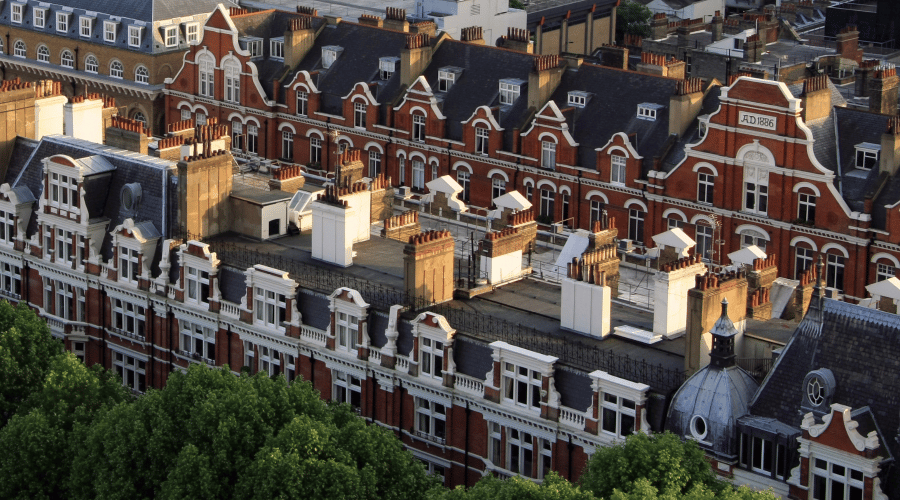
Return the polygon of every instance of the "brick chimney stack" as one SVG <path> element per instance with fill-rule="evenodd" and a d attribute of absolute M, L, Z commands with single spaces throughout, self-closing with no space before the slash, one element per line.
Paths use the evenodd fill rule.
<path fill-rule="evenodd" d="M 715 11 L 715 14 L 711 21 L 710 26 L 711 31 L 712 35 L 712 41 L 715 42 L 722 40 L 723 36 L 724 24 L 724 19 L 722 16 L 720 11 Z"/>
<path fill-rule="evenodd" d="M 668 26 L 669 24 L 667 16 L 663 13 L 658 13 L 653 16 L 650 23 L 651 35 L 651 39 L 656 40 L 665 39 L 668 35 Z"/>
<path fill-rule="evenodd" d="M 895 115 L 888 121 L 887 130 L 882 136 L 881 141 L 881 151 L 879 155 L 879 167 L 880 171 L 892 176 L 897 172 L 898 166 L 900 166 L 900 116 Z"/>
<path fill-rule="evenodd" d="M 305 16 L 296 18 L 290 20 L 288 28 L 284 34 L 284 65 L 293 68 L 303 59 L 312 47 L 315 41 L 315 33 L 312 27 L 312 17 Z"/>
<path fill-rule="evenodd" d="M 873 77 L 869 82 L 870 97 L 869 97 L 870 111 L 893 116 L 897 114 L 898 108 L 898 86 L 900 86 L 900 79 L 897 75 L 895 66 L 892 64 L 883 64 L 875 70 Z"/>
<path fill-rule="evenodd" d="M 232 166 L 233 160 L 230 152 L 224 149 L 213 149 L 211 145 L 212 141 L 209 133 L 203 133 L 200 139 L 191 144 L 194 154 L 185 157 L 177 163 L 178 181 L 178 218 L 179 226 L 194 238 L 200 238 L 212 236 L 231 230 L 229 223 L 231 219 L 228 199 L 232 190 Z"/>
<path fill-rule="evenodd" d="M 430 231 L 411 236 L 404 250 L 404 288 L 409 297 L 424 303 L 440 303 L 452 300 L 454 289 L 454 253 L 455 241 L 449 231 Z"/>
<path fill-rule="evenodd" d="M 434 49 L 431 45 L 431 37 L 425 33 L 407 35 L 405 48 L 401 52 L 401 85 L 411 85 L 425 69 L 430 62 Z"/>
<path fill-rule="evenodd" d="M 808 122 L 829 116 L 831 109 L 831 93 L 828 84 L 828 75 L 819 75 L 808 78 L 804 81 L 803 94 L 803 115 L 804 121 Z"/>
<path fill-rule="evenodd" d="M 503 39 L 503 47 L 512 50 L 525 53 L 534 53 L 534 45 L 531 41 L 530 36 L 531 38 L 530 32 L 526 29 L 524 29 L 509 27 L 507 35 Z"/>
<path fill-rule="evenodd" d="M 404 9 L 393 7 L 386 7 L 385 17 L 383 23 L 383 28 L 395 31 L 405 32 L 409 32 L 409 22 L 407 21 L 406 10 Z"/>
<path fill-rule="evenodd" d="M 676 134 L 680 137 L 687 129 L 696 117 L 702 105 L 703 95 L 703 82 L 698 78 L 689 78 L 678 82 L 676 93 L 670 98 L 669 119 L 669 134 Z"/>
<path fill-rule="evenodd" d="M 710 363 L 708 346 L 712 343 L 710 331 L 721 314 L 721 301 L 726 298 L 730 304 L 728 315 L 739 332 L 743 333 L 746 316 L 748 281 L 742 272 L 731 272 L 722 274 L 709 274 L 695 277 L 695 287 L 688 291 L 688 301 L 685 354 L 685 369 L 688 376 Z M 737 340 L 738 351 L 740 351 L 742 335 Z"/>
<path fill-rule="evenodd" d="M 862 62 L 863 51 L 859 47 L 859 33 L 855 25 L 849 25 L 840 31 L 836 38 L 838 48 L 837 51 L 843 58 L 853 60 L 858 63 Z"/>
<path fill-rule="evenodd" d="M 105 139 L 105 143 L 110 146 L 147 155 L 148 149 L 150 130 L 141 122 L 123 117 L 116 116 L 112 118 L 111 126 L 106 129 Z"/>
<path fill-rule="evenodd" d="M 528 106 L 538 109 L 547 101 L 558 86 L 565 69 L 565 68 L 559 55 L 538 55 L 534 57 L 534 70 L 529 74 L 528 93 Z"/>

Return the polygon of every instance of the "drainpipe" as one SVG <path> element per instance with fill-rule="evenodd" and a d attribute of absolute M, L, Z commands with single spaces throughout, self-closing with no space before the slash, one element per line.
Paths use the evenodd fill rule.
<path fill-rule="evenodd" d="M 469 468 L 468 461 L 469 455 L 470 417 L 471 412 L 468 400 L 466 401 L 465 414 L 465 425 L 466 431 L 465 435 L 464 464 L 464 487 L 467 488 L 469 487 L 468 478 L 468 472 Z"/>

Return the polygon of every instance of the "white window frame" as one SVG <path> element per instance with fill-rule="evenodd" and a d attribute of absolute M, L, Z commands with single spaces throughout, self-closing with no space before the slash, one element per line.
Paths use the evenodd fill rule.
<path fill-rule="evenodd" d="M 588 94 L 582 91 L 570 91 L 567 96 L 567 105 L 580 108 L 584 108 L 586 105 Z"/>
<path fill-rule="evenodd" d="M 698 187 L 697 202 L 704 204 L 714 204 L 714 197 L 715 175 L 708 172 L 700 171 L 698 174 Z"/>
<path fill-rule="evenodd" d="M 619 395 L 610 392 L 602 391 L 600 399 L 600 421 L 598 427 L 601 433 L 620 439 L 624 439 L 629 435 L 633 433 L 637 426 L 636 403 L 635 401 Z M 624 419 L 631 419 L 631 432 L 624 432 Z M 611 418 L 613 421 L 611 427 L 609 421 Z"/>
<path fill-rule="evenodd" d="M 768 185 L 752 182 L 745 181 L 743 187 L 744 194 L 743 199 L 743 211 L 763 215 L 767 215 L 768 201 Z"/>
<path fill-rule="evenodd" d="M 412 159 L 412 181 L 411 185 L 413 189 L 424 189 L 425 186 L 424 181 L 424 170 L 425 166 L 424 161 L 418 158 Z"/>
<path fill-rule="evenodd" d="M 638 105 L 637 118 L 652 121 L 656 120 L 657 111 L 656 106 L 652 107 L 645 104 Z"/>
<path fill-rule="evenodd" d="M 280 371 L 280 357 L 278 351 L 268 347 L 260 345 L 258 346 L 259 354 L 259 371 L 266 373 L 269 377 L 273 376 Z"/>
<path fill-rule="evenodd" d="M 798 220 L 805 221 L 811 223 L 815 222 L 815 211 L 817 198 L 815 193 L 802 191 L 798 193 Z"/>
<path fill-rule="evenodd" d="M 537 465 L 537 479 L 543 479 L 552 469 L 553 447 L 553 442 L 548 439 L 542 438 L 538 438 L 539 455 L 538 457 L 539 461 Z"/>
<path fill-rule="evenodd" d="M 765 250 L 768 244 L 768 240 L 766 240 L 763 234 L 753 229 L 745 229 L 740 233 L 741 243 L 741 248 L 745 248 L 751 246 L 756 246 L 765 252 Z"/>
<path fill-rule="evenodd" d="M 14 44 L 14 49 L 13 53 L 14 57 L 25 58 L 27 57 L 27 46 L 23 40 L 17 40 Z"/>
<path fill-rule="evenodd" d="M 225 96 L 225 101 L 233 103 L 240 103 L 241 71 L 241 66 L 232 59 L 224 64 Z"/>
<path fill-rule="evenodd" d="M 441 69 L 438 73 L 438 92 L 446 92 L 450 90 L 455 82 L 457 76 L 457 72 L 448 70 Z"/>
<path fill-rule="evenodd" d="M 797 245 L 795 246 L 794 271 L 794 278 L 799 279 L 801 274 L 812 267 L 814 265 L 815 255 L 816 252 L 812 249 L 804 246 Z"/>
<path fill-rule="evenodd" d="M 375 149 L 369 150 L 369 176 L 372 178 L 376 178 L 380 174 L 381 168 L 381 153 Z"/>
<path fill-rule="evenodd" d="M 149 72 L 147 68 L 142 65 L 138 65 L 135 69 L 135 82 L 145 84 L 149 84 Z"/>
<path fill-rule="evenodd" d="M 83 364 L 86 358 L 85 356 L 86 346 L 86 341 L 72 341 L 72 352 Z"/>
<path fill-rule="evenodd" d="M 712 258 L 714 233 L 714 229 L 711 225 L 702 224 L 698 222 L 695 227 L 696 253 L 700 254 L 701 258 L 708 260 Z"/>
<path fill-rule="evenodd" d="M 835 289 L 842 292 L 845 284 L 845 271 L 847 263 L 847 259 L 843 255 L 835 253 L 826 253 L 825 266 L 825 281 L 826 287 Z"/>
<path fill-rule="evenodd" d="M 415 402 L 416 413 L 415 426 L 416 435 L 427 440 L 443 444 L 445 443 L 447 426 L 446 420 L 447 416 L 447 406 L 424 398 L 416 397 Z"/>
<path fill-rule="evenodd" d="M 865 143 L 863 143 L 855 146 L 855 168 L 861 170 L 867 171 L 873 168 L 878 168 L 878 164 L 880 155 L 880 145 Z"/>
<path fill-rule="evenodd" d="M 51 172 L 50 177 L 50 205 L 61 210 L 73 212 L 77 212 L 80 204 L 78 189 L 78 180 L 75 176 L 60 174 L 56 172 Z"/>
<path fill-rule="evenodd" d="M 176 47 L 178 46 L 178 26 L 168 26 L 163 29 L 163 38 L 165 46 L 169 48 Z"/>
<path fill-rule="evenodd" d="M 113 363 L 114 369 L 121 380 L 123 385 L 136 393 L 142 393 L 146 391 L 146 361 L 118 351 L 113 351 Z"/>
<path fill-rule="evenodd" d="M 79 16 L 79 33 L 81 37 L 88 38 L 92 37 L 92 32 L 93 22 L 95 18 L 88 16 Z"/>
<path fill-rule="evenodd" d="M 67 49 L 62 51 L 60 58 L 60 66 L 68 68 L 74 68 L 74 54 L 69 50 Z"/>
<path fill-rule="evenodd" d="M 514 80 L 500 80 L 499 85 L 499 103 L 502 105 L 513 105 L 520 95 L 521 89 L 521 82 Z"/>
<path fill-rule="evenodd" d="M 109 76 L 113 78 L 122 79 L 124 75 L 124 66 L 121 62 L 117 60 L 113 60 L 110 64 Z"/>
<path fill-rule="evenodd" d="M 185 282 L 184 291 L 184 298 L 185 302 L 208 305 L 211 293 L 210 286 L 210 273 L 206 270 L 191 266 L 185 266 L 184 275 Z"/>
<path fill-rule="evenodd" d="M 508 361 L 504 361 L 501 366 L 502 373 L 501 382 L 503 400 L 520 407 L 539 412 L 541 407 L 542 375 L 540 371 Z"/>
<path fill-rule="evenodd" d="M 612 184 L 625 185 L 627 172 L 627 158 L 623 156 L 613 154 L 610 157 L 611 172 L 610 170 L 610 181 Z"/>
<path fill-rule="evenodd" d="M 279 37 L 270 39 L 270 58 L 284 60 L 284 37 Z"/>
<path fill-rule="evenodd" d="M 216 333 L 214 329 L 201 324 L 182 319 L 179 319 L 180 341 L 180 348 L 183 354 L 195 359 L 199 358 L 208 362 L 206 364 L 215 365 L 216 353 Z"/>
<path fill-rule="evenodd" d="M 293 143 L 294 135 L 292 131 L 288 129 L 284 129 L 282 132 L 282 146 L 281 151 L 282 155 L 281 157 L 286 160 L 293 161 Z"/>
<path fill-rule="evenodd" d="M 73 240 L 75 236 L 73 232 L 64 229 L 57 226 L 53 231 L 55 240 L 54 243 L 54 250 L 55 260 L 58 262 L 71 263 L 75 257 L 75 244 Z"/>
<path fill-rule="evenodd" d="M 16 233 L 15 214 L 4 210 L 0 210 L 0 243 L 4 243 L 8 245 L 13 245 L 14 243 Z"/>
<path fill-rule="evenodd" d="M 394 57 L 382 57 L 379 61 L 379 71 L 380 79 L 384 81 L 388 80 L 392 77 L 396 70 L 397 61 L 398 59 Z"/>
<path fill-rule="evenodd" d="M 85 71 L 87 72 L 96 74 L 99 70 L 99 62 L 95 55 L 90 54 L 85 57 Z"/>
<path fill-rule="evenodd" d="M 281 331 L 286 330 L 283 324 L 287 319 L 286 296 L 271 290 L 259 287 L 254 287 L 254 323 L 260 326 L 274 328 Z"/>
<path fill-rule="evenodd" d="M 359 346 L 359 324 L 360 318 L 350 313 L 341 311 L 335 311 L 335 344 L 336 348 L 347 351 L 356 351 Z"/>
<path fill-rule="evenodd" d="M 119 250 L 118 274 L 119 281 L 128 283 L 137 284 L 138 278 L 142 273 L 140 267 L 140 259 L 141 253 L 139 249 L 135 249 L 120 245 Z"/>
<path fill-rule="evenodd" d="M 555 203 L 556 193 L 550 187 L 545 185 L 545 186 L 539 189 L 540 200 L 539 201 L 539 215 L 542 217 L 548 217 L 552 219 L 555 215 Z"/>
<path fill-rule="evenodd" d="M 310 136 L 310 163 L 317 163 L 321 164 L 322 156 L 322 139 L 315 136 Z"/>
<path fill-rule="evenodd" d="M 198 65 L 199 90 L 200 95 L 204 97 L 214 97 L 215 87 L 214 79 L 215 71 L 215 60 L 210 54 L 204 54 L 199 57 Z"/>
<path fill-rule="evenodd" d="M 507 427 L 506 465 L 506 469 L 512 472 L 529 478 L 534 477 L 533 469 L 534 467 L 534 436 L 530 433 L 524 432 L 515 428 Z"/>
<path fill-rule="evenodd" d="M 263 57 L 263 39 L 259 38 L 246 38 L 245 40 L 248 53 L 249 51 L 251 59 L 259 58 Z"/>
<path fill-rule="evenodd" d="M 506 193 L 506 181 L 498 175 L 492 178 L 492 200 L 497 198 L 501 196 Z"/>
<path fill-rule="evenodd" d="M 834 483 L 842 484 L 844 492 L 843 500 L 850 500 L 851 496 L 851 488 L 859 491 L 859 498 L 863 498 L 865 487 L 865 476 L 862 471 L 824 459 L 816 457 L 810 457 L 810 483 L 809 487 L 812 500 L 822 500 L 835 498 Z M 819 492 L 817 478 L 821 478 L 824 483 L 825 491 Z M 844 470 L 843 474 L 835 471 L 836 466 Z M 858 477 L 854 477 L 854 472 L 858 473 Z"/>
<path fill-rule="evenodd" d="M 333 386 L 332 400 L 339 403 L 346 403 L 355 408 L 360 408 L 362 403 L 361 396 L 361 379 L 350 373 L 343 372 L 338 370 L 332 370 L 333 380 L 332 386 Z M 354 400 L 359 403 L 354 405 Z"/>
<path fill-rule="evenodd" d="M 46 45 L 40 44 L 37 49 L 37 61 L 49 63 L 50 61 L 50 53 L 49 49 Z"/>
<path fill-rule="evenodd" d="M 490 131 L 488 128 L 475 126 L 475 153 L 484 156 L 488 156 L 489 152 L 489 143 Z"/>
<path fill-rule="evenodd" d="M 255 366 L 255 356 L 254 345 L 248 341 L 244 341 L 243 346 L 244 357 L 243 358 L 244 364 L 243 366 L 248 368 L 252 373 Z"/>
<path fill-rule="evenodd" d="M 117 23 L 112 21 L 104 21 L 104 41 L 108 43 L 113 43 L 116 41 L 117 29 Z"/>
<path fill-rule="evenodd" d="M 198 110 L 195 115 L 195 123 L 198 125 L 205 125 L 207 121 L 207 117 L 206 113 L 203 112 Z"/>
<path fill-rule="evenodd" d="M 541 166 L 544 168 L 552 170 L 556 168 L 556 161 L 557 145 L 555 141 L 547 140 L 542 140 L 541 143 L 542 147 Z"/>
<path fill-rule="evenodd" d="M 420 375 L 440 380 L 443 378 L 442 371 L 443 371 L 444 341 L 422 336 L 420 340 L 419 357 Z"/>
<path fill-rule="evenodd" d="M 502 442 L 503 431 L 502 427 L 499 423 L 488 421 L 488 459 L 495 467 L 502 467 L 503 465 L 501 461 L 503 447 Z"/>
<path fill-rule="evenodd" d="M 636 245 L 643 245 L 643 237 L 646 212 L 632 208 L 629 211 L 629 223 L 628 238 Z"/>
<path fill-rule="evenodd" d="M 3 262 L 0 268 L 0 292 L 7 296 L 11 296 L 18 299 L 21 295 L 21 268 L 13 263 Z"/>
<path fill-rule="evenodd" d="M 416 142 L 424 142 L 426 135 L 425 131 L 426 127 L 426 116 L 423 114 L 412 113 L 412 140 Z"/>
<path fill-rule="evenodd" d="M 112 326 L 114 330 L 127 335 L 140 341 L 145 340 L 146 324 L 146 309 L 143 305 L 124 300 L 117 298 L 112 298 Z"/>
<path fill-rule="evenodd" d="M 231 146 L 233 150 L 243 150 L 243 125 L 238 119 L 234 119 L 231 124 L 231 130 L 232 142 Z"/>
<path fill-rule="evenodd" d="M 366 117 L 367 107 L 366 103 L 360 101 L 356 101 L 353 103 L 354 121 L 354 127 L 357 128 L 365 129 L 366 125 Z"/>
<path fill-rule="evenodd" d="M 46 23 L 48 8 L 33 8 L 33 23 L 34 27 L 42 29 L 46 28 Z"/>
<path fill-rule="evenodd" d="M 11 3 L 11 22 L 15 24 L 22 24 L 23 22 L 25 8 L 25 4 L 19 3 Z"/>
<path fill-rule="evenodd" d="M 308 92 L 301 90 L 297 90 L 297 107 L 296 114 L 299 116 L 307 116 L 308 112 Z"/>
<path fill-rule="evenodd" d="M 462 191 L 460 194 L 462 201 L 469 201 L 470 197 L 471 173 L 467 170 L 460 167 L 457 171 L 457 183 L 462 187 Z"/>
<path fill-rule="evenodd" d="M 142 39 L 142 31 L 143 27 L 139 26 L 128 26 L 128 43 L 129 47 L 136 48 L 140 46 Z"/>
<path fill-rule="evenodd" d="M 892 277 L 896 277 L 896 267 L 891 264 L 880 262 L 876 263 L 876 282 L 883 281 Z"/>
<path fill-rule="evenodd" d="M 196 22 L 185 23 L 185 41 L 190 45 L 194 45 L 200 43 L 200 24 Z"/>
<path fill-rule="evenodd" d="M 600 197 L 594 197 L 589 200 L 590 202 L 590 217 L 591 229 L 593 226 L 594 222 L 602 220 L 602 214 L 605 207 L 605 203 Z"/>
<path fill-rule="evenodd" d="M 254 124 L 249 123 L 247 127 L 247 152 L 254 154 L 258 154 L 258 126 Z"/>
<path fill-rule="evenodd" d="M 56 12 L 56 31 L 64 33 L 68 32 L 69 19 L 70 13 L 66 12 Z"/>

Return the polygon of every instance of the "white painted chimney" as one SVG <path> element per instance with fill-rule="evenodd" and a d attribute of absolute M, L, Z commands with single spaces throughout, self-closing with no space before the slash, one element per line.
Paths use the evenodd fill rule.
<path fill-rule="evenodd" d="M 612 289 L 605 285 L 605 273 L 597 272 L 591 272 L 591 268 L 577 264 L 569 264 L 569 277 L 563 278 L 561 282 L 561 328 L 597 337 L 604 338 L 611 333 L 611 326 L 610 322 Z"/>
<path fill-rule="evenodd" d="M 688 290 L 694 287 L 696 282 L 695 277 L 706 273 L 707 269 L 698 256 L 679 259 L 674 262 L 664 265 L 663 269 L 657 272 L 654 277 L 654 312 L 653 333 L 669 339 L 674 339 L 685 334 L 687 322 Z"/>
<path fill-rule="evenodd" d="M 102 115 L 103 103 L 103 99 L 85 99 L 80 102 L 69 102 L 64 104 L 64 117 L 65 135 L 101 144 L 103 143 L 103 119 Z"/>
<path fill-rule="evenodd" d="M 353 265 L 353 242 L 358 233 L 358 216 L 355 210 L 345 201 L 340 198 L 335 187 L 327 187 L 324 194 L 310 204 L 313 219 L 312 226 L 312 258 L 345 267 Z"/>
<path fill-rule="evenodd" d="M 64 135 L 64 107 L 68 100 L 65 95 L 55 95 L 52 96 L 35 99 L 35 139 L 38 140 L 47 135 Z"/>

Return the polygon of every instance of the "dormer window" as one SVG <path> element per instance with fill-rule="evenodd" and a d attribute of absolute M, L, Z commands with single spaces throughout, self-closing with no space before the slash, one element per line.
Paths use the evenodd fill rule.
<path fill-rule="evenodd" d="M 337 312 L 335 321 L 336 339 L 337 347 L 344 350 L 356 350 L 358 345 L 358 333 L 359 317 L 342 312 Z"/>
<path fill-rule="evenodd" d="M 461 75 L 462 68 L 450 67 L 439 68 L 438 77 L 438 91 L 443 92 L 448 92 Z"/>
<path fill-rule="evenodd" d="M 131 47 L 139 47 L 141 43 L 141 32 L 143 28 L 139 26 L 128 26 L 128 45 Z"/>
<path fill-rule="evenodd" d="M 637 118 L 645 120 L 654 121 L 656 120 L 657 112 L 662 106 L 656 104 L 650 103 L 644 103 L 638 105 Z"/>
<path fill-rule="evenodd" d="M 263 40 L 260 38 L 251 38 L 241 38 L 240 43 L 244 49 L 249 52 L 251 58 L 258 58 L 263 56 Z"/>
<path fill-rule="evenodd" d="M 856 160 L 855 167 L 858 169 L 867 171 L 878 166 L 879 156 L 881 146 L 877 144 L 867 143 L 861 143 L 855 146 L 856 152 Z"/>
<path fill-rule="evenodd" d="M 104 21 L 104 41 L 108 43 L 113 43 L 116 41 L 117 29 L 117 23 L 112 21 Z"/>
<path fill-rule="evenodd" d="M 503 399 L 530 409 L 540 410 L 542 377 L 540 372 L 527 367 L 505 362 L 503 365 L 502 380 L 503 388 Z"/>
<path fill-rule="evenodd" d="M 285 295 L 276 293 L 272 291 L 257 287 L 254 287 L 254 300 L 255 322 L 260 325 L 278 329 L 286 320 L 286 304 Z"/>
<path fill-rule="evenodd" d="M 210 295 L 209 276 L 209 272 L 192 267 L 187 267 L 185 271 L 185 301 L 201 304 L 208 304 Z"/>
<path fill-rule="evenodd" d="M 133 249 L 121 246 L 119 250 L 119 280 L 122 281 L 136 284 L 141 273 L 140 266 L 140 250 Z"/>
<path fill-rule="evenodd" d="M 68 31 L 68 26 L 70 13 L 66 12 L 57 12 L 56 17 L 56 31 L 64 33 Z"/>
<path fill-rule="evenodd" d="M 80 26 L 80 37 L 90 38 L 92 34 L 92 26 L 94 21 L 94 17 L 85 16 L 81 16 L 79 24 Z"/>
<path fill-rule="evenodd" d="M 284 37 L 278 37 L 270 40 L 270 58 L 275 59 L 284 59 Z"/>
<path fill-rule="evenodd" d="M 40 28 L 42 29 L 46 27 L 46 21 L 48 8 L 33 8 L 33 24 L 35 28 Z"/>
<path fill-rule="evenodd" d="M 170 26 L 165 28 L 164 29 L 164 39 L 166 47 L 176 47 L 178 44 L 178 26 Z"/>
<path fill-rule="evenodd" d="M 381 57 L 379 63 L 380 75 L 380 79 L 385 81 L 390 79 L 393 75 L 396 69 L 397 62 L 399 61 L 399 58 L 393 57 Z"/>
<path fill-rule="evenodd" d="M 199 43 L 200 39 L 200 27 L 199 23 L 193 22 L 185 25 L 185 39 L 188 44 L 195 44 Z"/>
<path fill-rule="evenodd" d="M 326 69 L 330 68 L 339 56 L 343 49 L 342 47 L 331 45 L 333 46 L 326 46 L 322 48 L 322 66 Z"/>
<path fill-rule="evenodd" d="M 50 197 L 50 205 L 60 209 L 72 211 L 78 208 L 78 196 L 77 179 L 72 176 L 63 175 L 53 172 L 51 174 Z"/>
<path fill-rule="evenodd" d="M 0 242 L 8 244 L 12 244 L 14 240 L 16 232 L 15 229 L 15 215 L 10 212 L 0 210 Z"/>
<path fill-rule="evenodd" d="M 499 100 L 501 105 L 509 105 L 513 104 L 520 94 L 522 81 L 509 79 L 500 80 L 499 87 L 499 93 L 500 91 Z"/>
<path fill-rule="evenodd" d="M 11 22 L 17 24 L 21 24 L 23 21 L 23 17 L 25 8 L 24 4 L 17 3 L 13 3 L 11 6 Z"/>
<path fill-rule="evenodd" d="M 586 105 L 589 97 L 589 93 L 581 91 L 572 91 L 568 93 L 568 105 L 571 106 L 582 108 Z"/>

